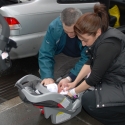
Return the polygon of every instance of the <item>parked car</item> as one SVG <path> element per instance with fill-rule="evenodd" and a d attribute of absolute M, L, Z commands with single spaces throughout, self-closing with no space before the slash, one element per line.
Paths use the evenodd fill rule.
<path fill-rule="evenodd" d="M 60 15 L 60 13 L 64 8 L 69 7 L 75 7 L 81 9 L 83 13 L 94 10 L 93 9 L 93 5 L 95 4 L 94 0 L 88 0 L 88 2 L 87 3 L 83 1 L 84 2 L 78 2 L 74 4 L 74 0 L 70 0 L 64 1 L 66 0 L 32 0 L 30 1 L 26 0 L 21 3 L 10 5 L 4 6 L 0 8 L 0 15 L 1 13 L 3 17 L 4 16 L 10 27 L 10 38 L 17 42 L 17 46 L 19 46 L 15 49 L 14 47 L 11 51 L 10 54 L 11 59 L 14 59 L 27 57 L 37 55 L 39 49 L 43 38 L 46 32 L 48 26 L 51 21 Z M 67 1 L 68 1 L 72 1 L 71 3 L 67 3 Z"/>
<path fill-rule="evenodd" d="M 42 40 L 46 32 L 48 26 L 51 21 L 60 15 L 60 13 L 64 8 L 69 7 L 74 7 L 78 8 L 84 13 L 93 11 L 93 8 L 94 4 L 98 2 L 97 0 L 23 0 L 21 1 L 17 0 L 18 2 L 15 3 L 17 4 L 8 5 L 12 3 L 10 3 L 5 6 L 2 6 L 0 9 L 0 13 L 3 17 L 4 16 L 10 27 L 10 39 L 11 39 L 17 42 L 17 49 L 13 48 L 10 53 L 10 57 L 11 59 L 15 59 L 33 56 L 38 54 L 38 51 L 41 45 Z M 113 6 L 116 3 L 120 5 L 121 7 L 121 11 L 124 11 L 123 14 L 123 20 L 125 16 L 125 13 L 124 8 L 122 8 L 123 4 L 119 2 L 123 0 L 112 0 L 111 2 Z M 16 1 L 16 0 L 10 0 L 12 1 Z M 124 23 L 125 25 L 125 22 L 123 22 Z"/>

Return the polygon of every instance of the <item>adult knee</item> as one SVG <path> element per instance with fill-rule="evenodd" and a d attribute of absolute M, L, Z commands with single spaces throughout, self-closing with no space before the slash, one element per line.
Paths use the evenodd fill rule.
<path fill-rule="evenodd" d="M 84 93 L 82 97 L 82 105 L 83 107 L 88 113 L 93 112 L 96 110 L 96 100 L 94 91 L 89 91 L 85 93 Z"/>

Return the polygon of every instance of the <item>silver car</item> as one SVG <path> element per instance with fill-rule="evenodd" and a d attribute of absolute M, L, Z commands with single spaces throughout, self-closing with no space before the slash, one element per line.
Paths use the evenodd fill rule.
<path fill-rule="evenodd" d="M 0 9 L 0 13 L 3 17 L 4 16 L 10 27 L 10 38 L 15 41 L 17 42 L 17 49 L 13 48 L 10 53 L 10 57 L 11 59 L 15 59 L 33 56 L 36 55 L 37 55 L 39 49 L 41 45 L 42 40 L 46 32 L 48 26 L 51 21 L 60 15 L 60 13 L 64 8 L 69 7 L 75 7 L 80 9 L 83 13 L 87 12 L 92 11 L 96 0 L 29 0 L 22 0 L 22 1 L 16 4 L 9 5 L 3 6 Z"/>

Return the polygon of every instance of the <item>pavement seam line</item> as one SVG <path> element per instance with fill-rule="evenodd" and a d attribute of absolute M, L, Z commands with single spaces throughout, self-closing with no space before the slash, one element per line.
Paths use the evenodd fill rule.
<path fill-rule="evenodd" d="M 75 116 L 76 118 L 85 123 L 88 125 L 93 125 L 91 124 L 77 116 Z"/>
<path fill-rule="evenodd" d="M 0 114 L 4 112 L 13 108 L 23 103 L 22 101 L 21 103 L 19 103 L 9 108 L 5 108 L 7 109 L 1 111 Z"/>

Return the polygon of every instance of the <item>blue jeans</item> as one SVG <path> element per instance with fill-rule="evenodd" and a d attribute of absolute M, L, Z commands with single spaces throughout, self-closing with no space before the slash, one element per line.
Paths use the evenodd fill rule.
<path fill-rule="evenodd" d="M 96 104 L 95 91 L 88 91 L 84 93 L 82 99 L 82 105 L 84 109 L 90 115 L 105 125 L 125 125 L 125 106 L 117 106 L 116 108 L 116 106 L 100 108 L 96 108 Z"/>

